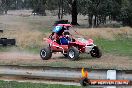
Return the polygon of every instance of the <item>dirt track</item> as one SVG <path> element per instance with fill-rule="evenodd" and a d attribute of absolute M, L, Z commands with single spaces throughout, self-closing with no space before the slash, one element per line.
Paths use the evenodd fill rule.
<path fill-rule="evenodd" d="M 92 68 L 99 69 L 115 69 L 132 70 L 132 61 L 129 57 L 125 57 L 117 56 L 106 54 L 100 58 L 91 58 L 88 54 L 88 57 L 83 57 L 81 56 L 79 61 L 74 61 L 74 62 L 69 60 L 65 58 L 60 54 L 59 53 L 55 54 L 53 54 L 52 58 L 49 60 L 44 61 L 41 59 L 39 55 L 29 54 L 25 53 L 11 52 L 0 52 L 0 64 L 3 65 L 27 65 L 44 66 L 49 66 L 66 67 L 73 67 L 73 68 L 77 67 L 81 68 L 82 67 Z"/>

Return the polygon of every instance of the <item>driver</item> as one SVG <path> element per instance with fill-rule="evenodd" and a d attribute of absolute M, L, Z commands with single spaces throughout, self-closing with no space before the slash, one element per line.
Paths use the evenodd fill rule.
<path fill-rule="evenodd" d="M 65 30 L 61 39 L 60 37 L 60 44 L 63 45 L 68 45 L 71 41 L 70 34 L 66 29 L 66 32 Z"/>
<path fill-rule="evenodd" d="M 56 43 L 60 43 L 60 40 L 59 42 L 61 35 L 62 37 L 65 30 L 66 32 L 67 28 L 63 26 L 58 26 L 60 25 L 56 26 L 55 27 L 53 30 L 52 35 L 51 33 L 51 38 L 52 40 L 58 42 Z"/>
<path fill-rule="evenodd" d="M 62 30 L 62 26 L 55 26 L 54 30 L 53 28 L 51 39 L 54 41 L 55 41 L 59 40 L 59 36 L 61 35 L 59 35 Z"/>

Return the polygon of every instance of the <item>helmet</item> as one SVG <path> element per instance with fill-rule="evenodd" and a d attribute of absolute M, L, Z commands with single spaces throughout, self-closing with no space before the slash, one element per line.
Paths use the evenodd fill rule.
<path fill-rule="evenodd" d="M 58 33 L 62 28 L 62 26 L 55 26 L 55 29 L 54 27 L 53 32 Z"/>

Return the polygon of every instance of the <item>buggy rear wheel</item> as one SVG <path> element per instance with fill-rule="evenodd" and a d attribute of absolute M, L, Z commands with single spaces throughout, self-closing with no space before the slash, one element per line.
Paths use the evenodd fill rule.
<path fill-rule="evenodd" d="M 79 51 L 76 47 L 72 47 L 68 50 L 67 54 L 69 59 L 73 61 L 78 60 L 79 56 Z"/>
<path fill-rule="evenodd" d="M 93 57 L 100 58 L 102 55 L 102 53 L 100 49 L 96 46 L 95 47 L 94 46 L 90 52 L 91 56 Z"/>
<path fill-rule="evenodd" d="M 49 47 L 45 48 L 40 51 L 40 56 L 43 60 L 47 60 L 51 58 L 52 57 L 52 53 Z"/>

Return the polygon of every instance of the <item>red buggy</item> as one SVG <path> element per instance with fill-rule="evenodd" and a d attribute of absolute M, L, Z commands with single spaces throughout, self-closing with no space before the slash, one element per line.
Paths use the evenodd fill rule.
<path fill-rule="evenodd" d="M 43 38 L 45 39 L 43 40 L 48 42 L 49 46 L 44 48 L 40 51 L 40 55 L 43 60 L 47 60 L 51 58 L 52 57 L 52 53 L 57 52 L 61 52 L 65 57 L 70 58 L 68 59 L 75 61 L 73 60 L 77 60 L 79 59 L 79 55 L 82 53 L 92 54 L 91 55 L 92 57 L 99 58 L 103 55 L 102 54 L 99 48 L 97 48 L 99 47 L 95 45 L 92 39 L 89 39 L 87 40 L 82 37 L 79 37 L 75 38 L 72 34 L 72 38 L 71 41 L 72 39 L 71 43 L 70 41 L 68 45 L 63 45 L 58 42 L 53 40 L 52 37 L 53 35 L 52 34 L 48 37 L 50 38 Z M 69 30 L 70 26 L 71 27 L 73 26 L 69 24 L 58 24 L 58 25 L 66 28 L 62 29 L 64 30 L 62 31 Z M 58 37 L 60 37 L 59 35 Z"/>

